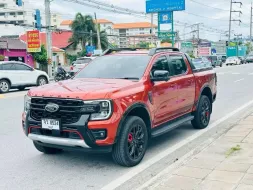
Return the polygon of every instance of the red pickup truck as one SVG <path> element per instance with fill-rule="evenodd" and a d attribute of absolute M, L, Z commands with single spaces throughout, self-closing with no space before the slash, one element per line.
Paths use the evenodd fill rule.
<path fill-rule="evenodd" d="M 105 51 L 104 55 L 92 61 L 72 79 L 39 87 L 29 91 L 25 98 L 25 105 L 22 117 L 24 132 L 33 142 L 37 150 L 47 154 L 59 153 L 63 150 L 80 150 L 88 152 L 112 152 L 112 156 L 115 162 L 123 166 L 131 167 L 140 163 L 144 156 L 150 139 L 170 131 L 190 120 L 194 128 L 201 129 L 208 127 L 213 103 L 216 98 L 217 75 L 212 68 L 195 69 L 188 55 L 181 52 L 176 48 L 154 48 L 149 51 L 134 49 L 118 49 Z"/>

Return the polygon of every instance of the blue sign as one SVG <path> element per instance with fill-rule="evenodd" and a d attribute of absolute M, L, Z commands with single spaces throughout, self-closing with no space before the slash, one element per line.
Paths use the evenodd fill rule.
<path fill-rule="evenodd" d="M 215 48 L 212 48 L 211 51 L 212 55 L 216 54 L 217 52 Z"/>
<path fill-rule="evenodd" d="M 146 13 L 154 13 L 161 12 L 176 11 L 180 11 L 185 10 L 185 0 L 146 0 Z"/>
<path fill-rule="evenodd" d="M 163 12 L 165 13 L 160 13 L 158 14 L 159 18 L 159 24 L 167 24 L 172 23 L 172 12 Z"/>
<path fill-rule="evenodd" d="M 91 54 L 90 53 L 94 54 L 95 46 L 86 46 L 86 50 L 87 54 Z"/>

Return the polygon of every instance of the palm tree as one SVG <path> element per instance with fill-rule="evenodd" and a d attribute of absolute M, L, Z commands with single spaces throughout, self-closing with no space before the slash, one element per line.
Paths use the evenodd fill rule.
<path fill-rule="evenodd" d="M 87 43 L 90 43 L 91 39 L 91 33 L 90 33 L 92 30 L 92 39 L 94 44 L 94 41 L 97 45 L 97 32 L 94 21 L 93 22 L 93 17 L 89 15 L 82 15 L 81 13 L 77 13 L 76 17 L 71 26 L 72 32 L 73 32 L 72 36 L 69 40 L 69 42 L 72 42 L 74 46 L 75 50 L 78 44 L 81 44 L 83 50 Z M 107 35 L 105 31 L 101 31 L 100 33 L 100 37 L 102 48 L 105 49 L 109 46 L 108 45 Z"/>

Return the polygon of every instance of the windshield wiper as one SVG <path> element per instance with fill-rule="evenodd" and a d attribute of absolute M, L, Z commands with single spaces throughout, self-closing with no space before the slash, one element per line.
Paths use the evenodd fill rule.
<path fill-rule="evenodd" d="M 135 77 L 124 77 L 120 78 L 116 78 L 116 79 L 120 79 L 133 80 L 139 80 L 139 78 Z"/>

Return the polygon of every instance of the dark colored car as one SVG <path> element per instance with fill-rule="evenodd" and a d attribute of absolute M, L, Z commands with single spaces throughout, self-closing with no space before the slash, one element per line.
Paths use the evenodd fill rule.
<path fill-rule="evenodd" d="M 189 56 L 181 52 L 176 48 L 155 48 L 148 51 L 140 51 L 136 49 L 123 49 L 107 50 L 104 55 L 95 59 L 77 74 L 74 79 L 51 84 L 30 90 L 25 98 L 25 106 L 22 119 L 24 133 L 32 140 L 36 149 L 41 152 L 48 154 L 57 153 L 63 150 L 76 150 L 90 152 L 112 153 L 113 160 L 120 165 L 130 167 L 139 164 L 143 158 L 148 147 L 148 142 L 152 137 L 156 137 L 172 130 L 186 122 L 191 121 L 193 126 L 198 129 L 203 129 L 208 126 L 212 112 L 213 103 L 216 99 L 217 77 L 213 68 L 203 71 L 194 67 Z"/>
<path fill-rule="evenodd" d="M 247 56 L 245 62 L 248 63 L 253 63 L 253 55 L 249 55 L 251 56 Z"/>

